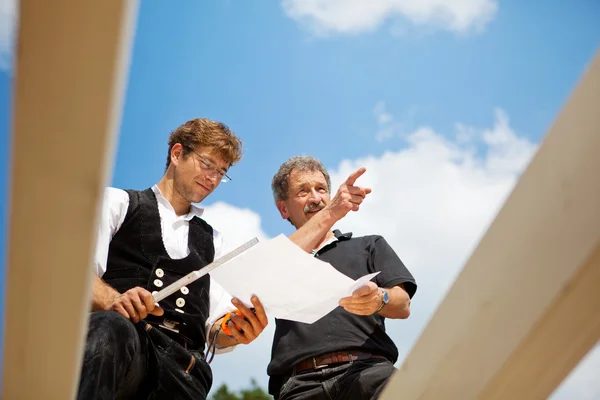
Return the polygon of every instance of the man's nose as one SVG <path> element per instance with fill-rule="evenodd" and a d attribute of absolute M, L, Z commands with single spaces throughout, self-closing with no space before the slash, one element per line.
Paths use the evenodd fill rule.
<path fill-rule="evenodd" d="M 313 189 L 310 192 L 309 200 L 310 200 L 311 202 L 320 203 L 321 199 L 321 195 L 320 194 L 317 190 Z"/>
<path fill-rule="evenodd" d="M 215 171 L 215 173 L 209 173 L 205 174 L 206 178 L 211 182 L 213 183 L 217 183 L 219 180 L 218 175 Z"/>

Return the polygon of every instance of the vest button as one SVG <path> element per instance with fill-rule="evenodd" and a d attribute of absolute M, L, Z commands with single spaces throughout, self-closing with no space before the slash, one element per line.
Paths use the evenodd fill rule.
<path fill-rule="evenodd" d="M 162 287 L 163 286 L 163 282 L 159 279 L 155 279 L 153 283 L 154 283 L 154 285 L 158 287 Z"/>
<path fill-rule="evenodd" d="M 157 277 L 162 278 L 164 275 L 164 271 L 162 269 L 158 268 L 155 271 L 155 273 Z"/>
<path fill-rule="evenodd" d="M 183 294 L 186 295 L 189 293 L 189 289 L 185 286 L 184 286 L 180 289 Z"/>
<path fill-rule="evenodd" d="M 178 307 L 183 307 L 185 304 L 185 300 L 182 298 L 178 298 L 176 301 L 177 308 Z"/>

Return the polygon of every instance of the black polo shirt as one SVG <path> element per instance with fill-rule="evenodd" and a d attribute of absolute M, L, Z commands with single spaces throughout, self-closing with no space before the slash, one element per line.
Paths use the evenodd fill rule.
<path fill-rule="evenodd" d="M 312 324 L 307 324 L 280 319 L 276 319 L 276 329 L 272 349 L 272 357 L 267 371 L 276 387 L 275 381 L 289 373 L 294 365 L 307 358 L 334 351 L 359 350 L 366 351 L 385 356 L 394 363 L 398 360 L 398 351 L 393 341 L 385 332 L 384 318 L 378 314 L 361 316 L 348 312 L 341 307 L 338 307 L 327 315 Z M 337 229 L 334 233 L 337 239 L 319 250 L 315 256 L 329 263 L 336 269 L 355 280 L 369 273 L 381 271 L 374 279 L 379 287 L 390 288 L 402 283 L 411 298 L 415 294 L 417 286 L 414 278 L 397 255 L 382 236 L 375 235 L 352 238 L 352 233 L 341 234 Z"/>

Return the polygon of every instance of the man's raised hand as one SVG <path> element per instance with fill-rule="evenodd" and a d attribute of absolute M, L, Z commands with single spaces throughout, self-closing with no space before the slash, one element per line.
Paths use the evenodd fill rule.
<path fill-rule="evenodd" d="M 366 168 L 362 167 L 348 176 L 345 182 L 341 184 L 336 194 L 329 205 L 327 207 L 335 219 L 339 220 L 342 218 L 350 211 L 358 211 L 361 204 L 369 193 L 371 193 L 371 189 L 354 185 L 357 179 L 366 172 Z"/>

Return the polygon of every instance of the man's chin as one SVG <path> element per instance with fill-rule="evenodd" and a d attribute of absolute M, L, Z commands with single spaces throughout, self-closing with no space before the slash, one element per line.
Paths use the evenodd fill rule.
<path fill-rule="evenodd" d="M 310 212 L 305 213 L 306 218 L 309 219 L 310 219 L 316 215 L 320 210 L 316 211 Z"/>
<path fill-rule="evenodd" d="M 204 200 L 207 196 L 208 195 L 202 194 L 195 194 L 197 195 L 193 196 L 192 202 L 195 203 L 199 203 Z"/>

